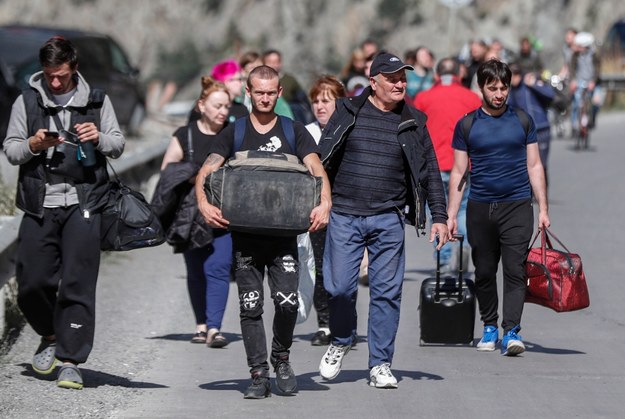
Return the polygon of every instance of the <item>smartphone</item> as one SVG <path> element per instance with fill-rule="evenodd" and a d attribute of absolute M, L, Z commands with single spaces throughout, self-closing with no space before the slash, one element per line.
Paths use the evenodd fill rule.
<path fill-rule="evenodd" d="M 46 131 L 44 134 L 45 136 L 57 138 L 59 137 L 59 133 L 58 132 Z"/>
<path fill-rule="evenodd" d="M 80 141 L 77 134 L 62 129 L 61 131 L 60 129 L 60 135 L 68 142 L 75 143 L 73 144 L 78 144 Z"/>

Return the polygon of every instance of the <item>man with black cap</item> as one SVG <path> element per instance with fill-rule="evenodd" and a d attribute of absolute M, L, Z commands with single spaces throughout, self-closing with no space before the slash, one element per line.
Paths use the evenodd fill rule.
<path fill-rule="evenodd" d="M 373 61 L 370 72 L 370 84 L 361 95 L 338 100 L 335 111 L 325 127 L 320 144 L 323 162 L 331 182 L 333 205 L 327 230 L 323 269 L 324 285 L 330 296 L 330 325 L 332 341 L 319 366 L 321 376 L 328 380 L 334 379 L 340 372 L 344 356 L 351 347 L 359 266 L 366 248 L 369 254 L 369 280 L 370 300 L 368 333 L 370 385 L 379 388 L 397 388 L 397 381 L 390 369 L 394 353 L 394 343 L 399 321 L 400 305 L 405 264 L 405 223 L 415 224 L 418 233 L 425 233 L 425 199 L 431 209 L 433 221 L 429 237 L 431 243 L 439 236 L 438 249 L 448 240 L 445 194 L 433 146 L 425 124 L 426 115 L 403 102 L 406 92 L 406 69 L 413 69 L 393 54 L 381 53 Z"/>

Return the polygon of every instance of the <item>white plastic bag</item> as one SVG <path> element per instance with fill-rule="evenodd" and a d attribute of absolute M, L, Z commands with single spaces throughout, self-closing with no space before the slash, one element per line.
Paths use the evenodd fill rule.
<path fill-rule="evenodd" d="M 303 323 L 307 319 L 313 304 L 313 300 L 315 281 L 315 263 L 311 240 L 308 233 L 304 233 L 297 236 L 299 265 L 300 271 L 299 278 L 298 297 L 299 306 L 298 311 L 297 323 Z"/>

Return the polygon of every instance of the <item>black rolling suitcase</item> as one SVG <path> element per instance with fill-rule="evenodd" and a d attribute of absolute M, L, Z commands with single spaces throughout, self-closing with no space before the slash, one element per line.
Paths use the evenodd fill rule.
<path fill-rule="evenodd" d="M 441 277 L 440 270 L 440 252 L 437 252 L 437 262 L 436 277 L 425 279 L 421 285 L 419 309 L 420 313 L 420 344 L 432 343 L 437 344 L 473 344 L 475 315 L 475 305 L 474 284 L 471 280 L 463 278 L 463 268 L 462 264 L 464 235 L 456 235 L 460 248 L 459 253 L 459 266 L 457 278 L 450 276 Z"/>

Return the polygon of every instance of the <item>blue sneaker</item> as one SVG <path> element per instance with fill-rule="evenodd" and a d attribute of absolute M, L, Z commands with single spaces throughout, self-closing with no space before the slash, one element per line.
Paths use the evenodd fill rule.
<path fill-rule="evenodd" d="M 503 335 L 501 350 L 503 356 L 515 356 L 524 352 L 525 350 L 525 346 L 522 341 L 522 337 L 516 333 L 521 329 L 518 325 Z"/>
<path fill-rule="evenodd" d="M 478 342 L 477 347 L 477 351 L 482 351 L 491 352 L 495 350 L 496 344 L 498 340 L 498 328 L 494 326 L 489 325 L 484 327 L 483 338 Z"/>

